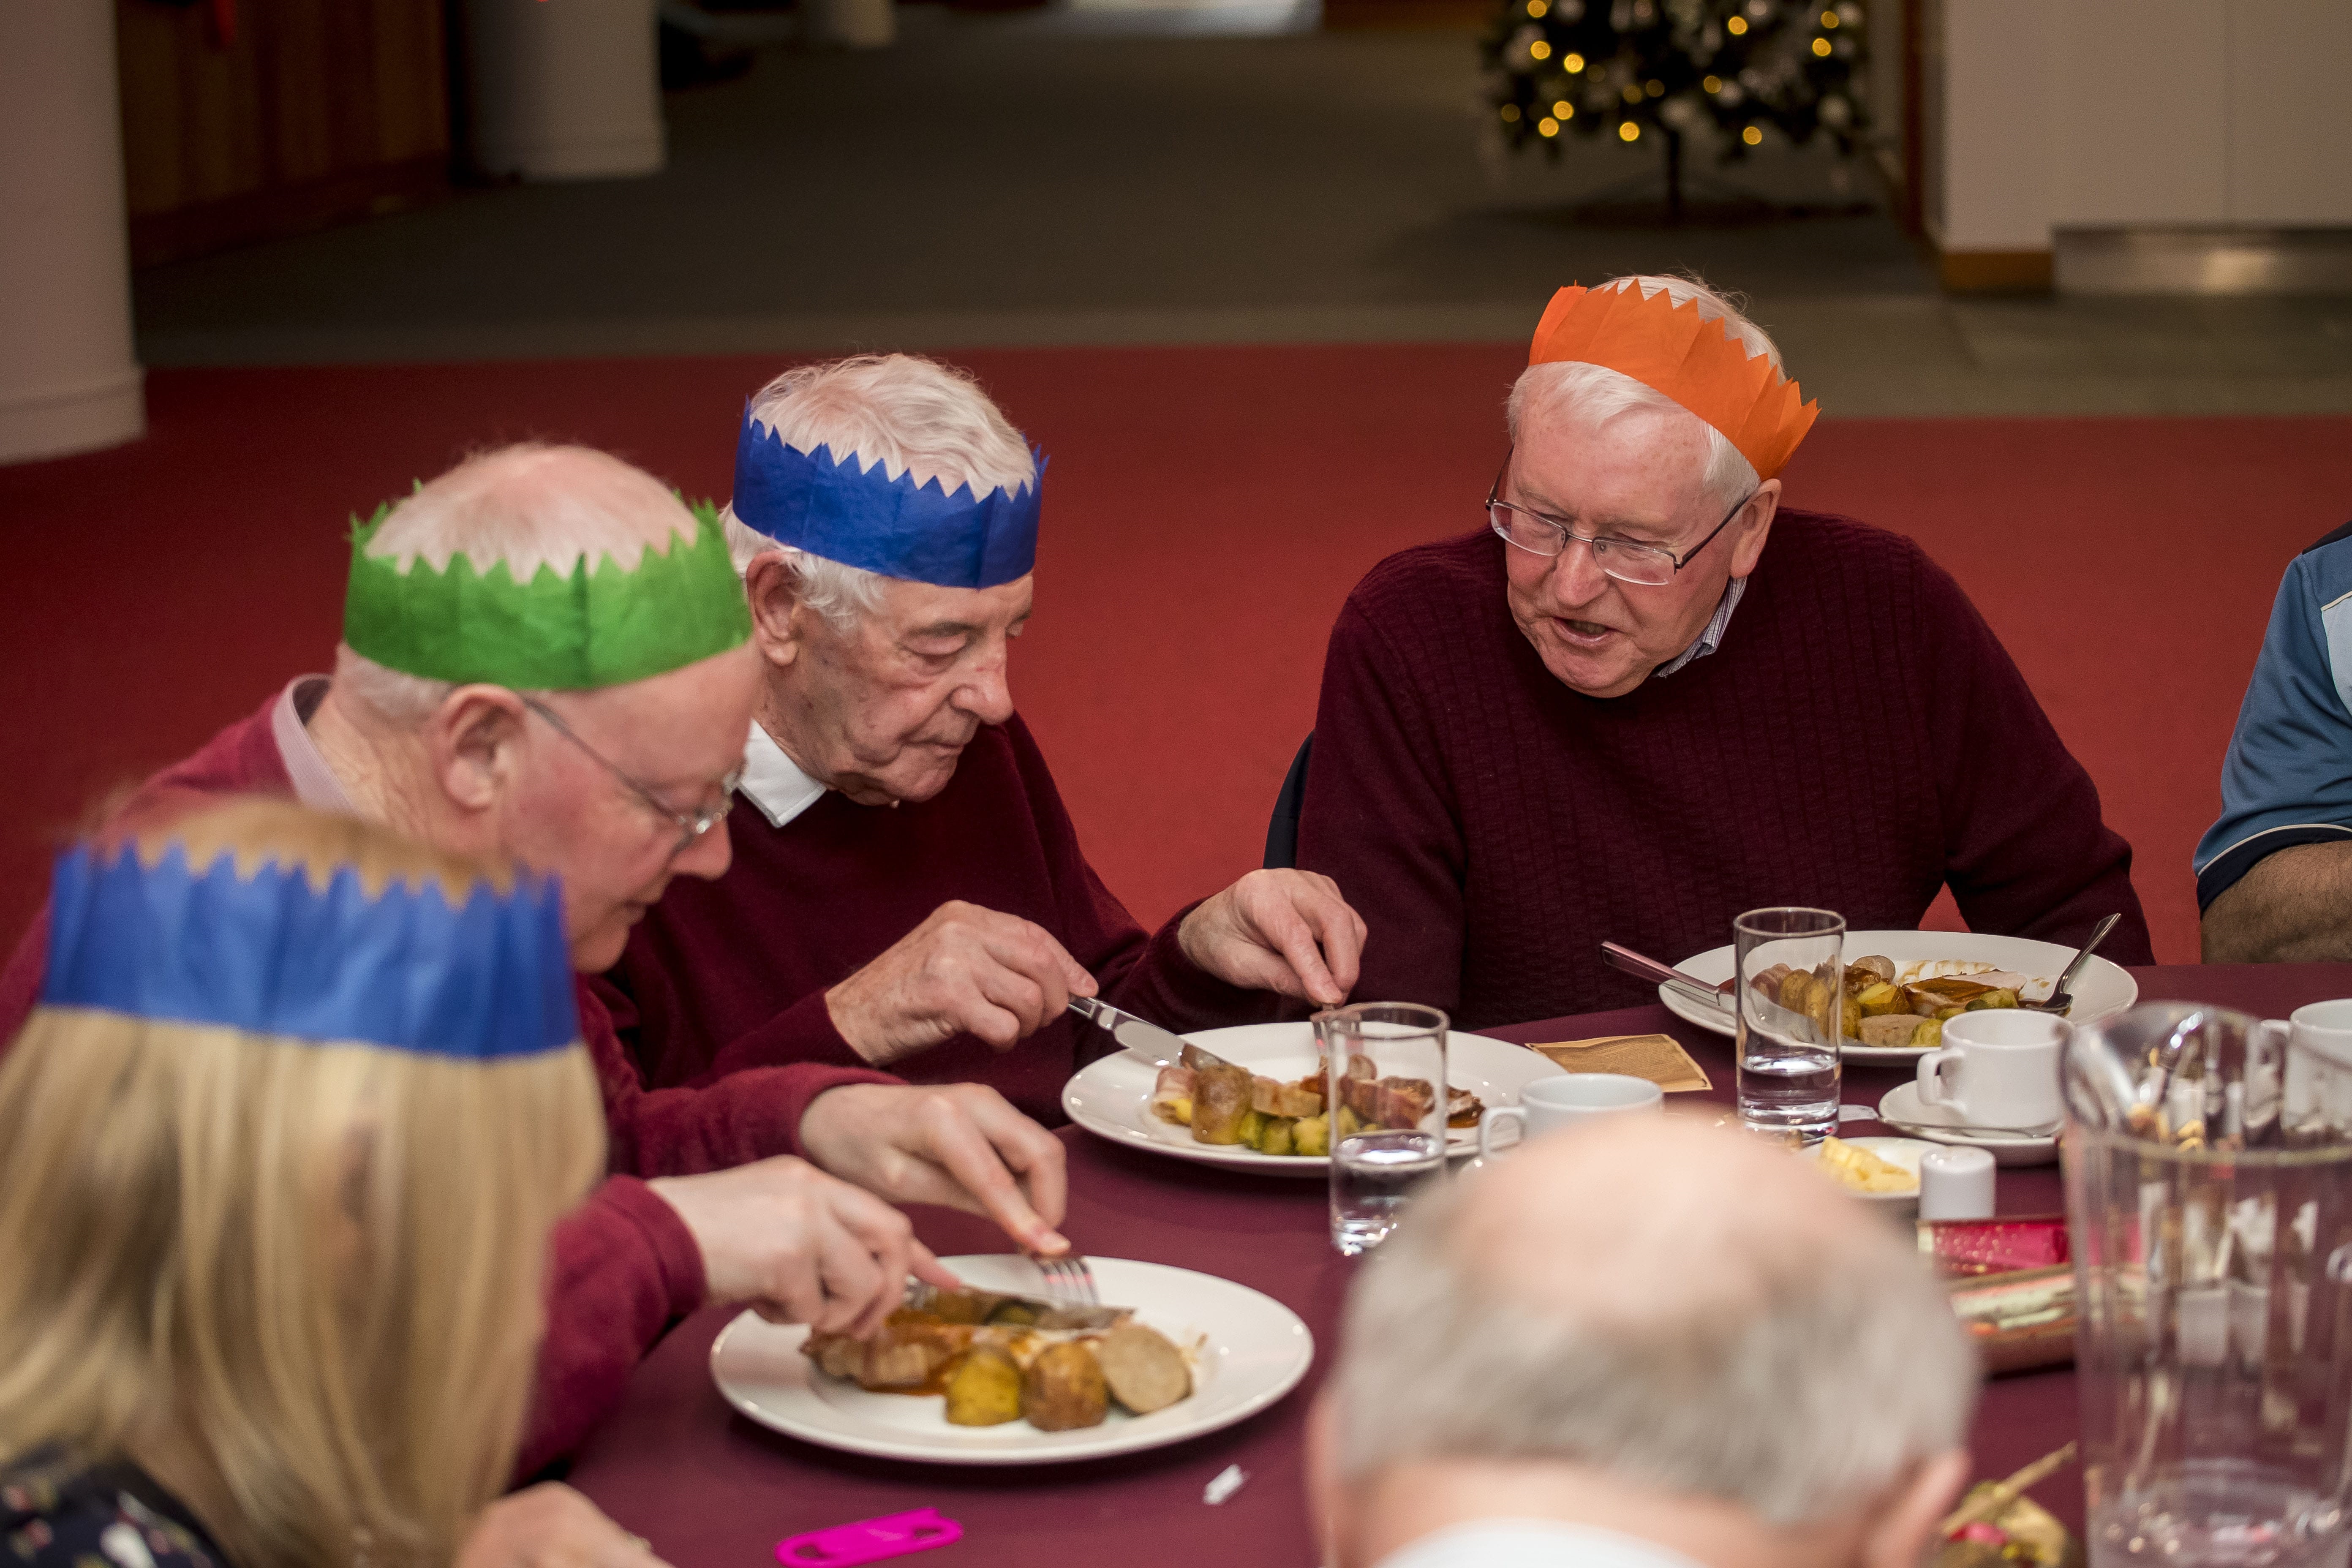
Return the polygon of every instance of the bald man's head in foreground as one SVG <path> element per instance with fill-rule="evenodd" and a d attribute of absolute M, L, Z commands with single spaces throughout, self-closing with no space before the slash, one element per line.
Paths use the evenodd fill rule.
<path fill-rule="evenodd" d="M 1351 1294 L 1339 1361 L 1313 1421 L 1309 1485 L 1331 1568 L 1558 1562 L 1752 1568 L 1912 1568 L 1967 1472 L 1962 1443 L 1978 1384 L 1973 1354 L 1946 1298 L 1904 1233 L 1781 1148 L 1674 1118 L 1616 1118 L 1544 1139 L 1420 1206 L 1368 1265 Z"/>

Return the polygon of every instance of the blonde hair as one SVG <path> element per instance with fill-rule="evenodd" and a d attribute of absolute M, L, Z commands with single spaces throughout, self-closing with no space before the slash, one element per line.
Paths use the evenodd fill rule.
<path fill-rule="evenodd" d="M 240 1568 L 310 1568 L 349 1561 L 361 1542 L 375 1562 L 444 1563 L 509 1475 L 531 1386 L 549 1230 L 603 1169 L 603 1118 L 593 1070 L 580 1047 L 486 1062 L 281 1037 L 81 1009 L 37 1009 L 0 1070 L 0 1459 L 47 1449 L 95 1463 L 166 1436 L 194 1448 L 218 1480 L 227 1516 L 205 1518 Z M 381 829 L 278 803 L 242 801 L 134 840 L 150 863 L 176 840 L 198 867 L 226 854 L 305 866 L 318 882 L 349 865 L 368 883 L 510 884 L 512 873 L 424 849 Z"/>
<path fill-rule="evenodd" d="M 919 485 L 936 479 L 948 493 L 968 484 L 977 496 L 1034 485 L 1039 479 L 1036 460 L 1020 434 L 969 373 L 921 356 L 897 353 L 862 355 L 796 367 L 772 379 L 752 398 L 749 416 L 804 454 L 824 445 L 836 459 L 855 454 L 866 467 L 880 461 L 888 478 L 909 472 Z M 781 553 L 795 574 L 803 602 L 843 632 L 880 604 L 884 575 L 782 544 L 738 520 L 730 503 L 721 510 L 722 527 L 739 575 L 763 553 Z"/>

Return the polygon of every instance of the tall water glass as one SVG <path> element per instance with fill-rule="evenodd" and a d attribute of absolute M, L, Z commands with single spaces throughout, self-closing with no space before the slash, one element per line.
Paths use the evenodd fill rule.
<path fill-rule="evenodd" d="M 1326 1108 L 1331 1119 L 1328 1159 L 1331 1236 L 1334 1247 L 1344 1255 L 1357 1257 L 1386 1239 L 1417 1188 L 1445 1176 L 1447 1138 L 1446 1015 L 1438 1009 L 1412 1004 L 1363 1003 L 1319 1013 L 1312 1020 L 1326 1068 Z"/>
<path fill-rule="evenodd" d="M 1808 1146 L 1834 1132 L 1838 1122 L 1841 1088 L 1841 1035 L 1845 1008 L 1843 958 L 1843 918 L 1832 911 L 1799 906 L 1748 910 L 1735 921 L 1738 1109 L 1743 1125 L 1756 1132 L 1795 1137 Z"/>
<path fill-rule="evenodd" d="M 2095 1568 L 2158 1563 L 2173 1568 L 2342 1568 L 2352 1556 L 2352 1065 L 2273 1023 L 2219 1008 L 2158 1003 L 2074 1030 L 2062 1058 L 2068 1120 L 2063 1144 L 2079 1316 L 2076 1342 L 2089 1562 Z"/>

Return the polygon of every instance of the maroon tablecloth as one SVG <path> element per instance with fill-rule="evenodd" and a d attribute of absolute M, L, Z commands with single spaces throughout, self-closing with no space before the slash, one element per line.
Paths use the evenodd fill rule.
<path fill-rule="evenodd" d="M 964 1541 L 926 1561 L 959 1564 L 1220 1564 L 1220 1568 L 1310 1568 L 1318 1559 L 1302 1505 L 1301 1431 L 1307 1403 L 1320 1383 L 1351 1268 L 1328 1247 L 1322 1182 L 1239 1175 L 1108 1144 L 1072 1129 L 1062 1133 L 1070 1149 L 1072 1205 L 1065 1230 L 1086 1253 L 1174 1264 L 1233 1279 L 1285 1302 L 1318 1337 L 1315 1366 L 1297 1393 L 1246 1423 L 1168 1449 L 1081 1464 L 1011 1468 L 973 1468 L 895 1462 L 833 1452 L 782 1436 L 731 1414 L 708 1375 L 709 1346 L 732 1312 L 709 1310 L 679 1325 L 638 1372 L 623 1407 L 576 1461 L 571 1480 L 678 1568 L 749 1568 L 769 1562 L 778 1540 L 806 1530 L 931 1505 L 965 1525 Z M 1973 1438 L 1978 1473 L 1999 1477 L 2065 1442 L 2077 1426 L 2073 1374 L 2062 1370 L 1992 1379 L 1986 1390 Z M 2136 971 L 2144 999 L 2189 998 L 2278 1016 L 2309 1001 L 2352 994 L 2352 965 L 2152 968 Z M 1680 1039 L 1716 1080 L 1712 1099 L 1731 1098 L 1729 1044 L 1652 1005 L 1491 1031 L 1527 1043 L 1663 1030 Z M 941 1254 L 1003 1251 L 1002 1233 L 967 1215 L 921 1209 L 918 1230 Z M 2062 1207 L 2056 1166 L 2000 1173 L 2001 1213 L 2053 1213 Z M 1846 1102 L 1873 1104 L 1905 1074 L 1853 1065 L 1847 1069 Z M 2079 1474 L 2069 1469 L 2034 1492 L 2072 1526 L 2081 1522 Z M 1202 1488 L 1227 1465 L 1240 1464 L 1249 1482 L 1223 1507 L 1203 1504 Z"/>

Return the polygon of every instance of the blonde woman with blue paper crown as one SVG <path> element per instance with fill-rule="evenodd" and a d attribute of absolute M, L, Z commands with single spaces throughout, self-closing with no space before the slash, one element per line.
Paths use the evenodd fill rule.
<path fill-rule="evenodd" d="M 76 847 L 57 862 L 44 990 L 0 1075 L 0 1560 L 28 1563 L 325 1568 L 344 1564 L 653 1563 L 646 1551 L 569 1489 L 545 1486 L 493 1506 L 511 1468 L 530 1393 L 550 1231 L 602 1172 L 605 1140 L 595 1078 L 579 1038 L 557 889 L 551 882 L 425 849 L 359 822 L 248 799 L 117 843 Z"/>

